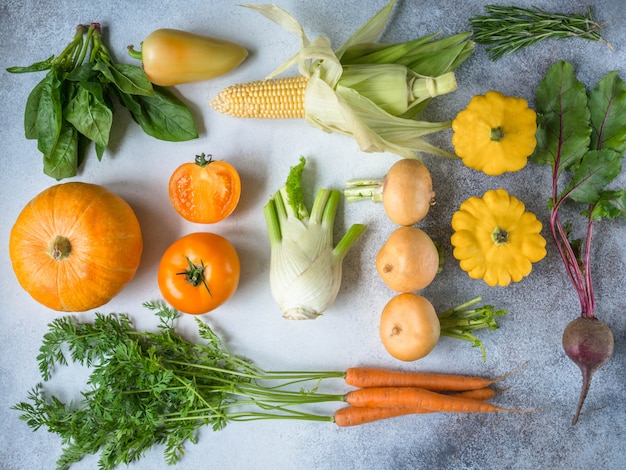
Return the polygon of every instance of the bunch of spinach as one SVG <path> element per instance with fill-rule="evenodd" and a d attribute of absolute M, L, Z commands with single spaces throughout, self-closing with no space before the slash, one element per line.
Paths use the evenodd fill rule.
<path fill-rule="evenodd" d="M 101 28 L 97 22 L 88 26 L 78 25 L 73 39 L 60 54 L 25 67 L 16 66 L 6 69 L 10 73 L 48 72 L 29 94 L 25 107 L 24 124 L 26 138 L 37 140 L 38 149 L 43 155 L 44 173 L 58 180 L 76 175 L 77 169 L 83 161 L 89 141 L 94 141 L 97 156 L 100 161 L 108 145 L 113 120 L 115 99 L 128 110 L 146 134 L 161 140 L 177 142 L 197 138 L 198 134 L 193 118 L 187 106 L 168 89 L 153 85 L 139 66 L 115 63 L 101 39 Z"/>
<path fill-rule="evenodd" d="M 575 76 L 573 65 L 560 61 L 551 66 L 539 86 L 536 95 L 538 119 L 537 146 L 531 158 L 536 164 L 550 164 L 552 171 L 551 194 L 549 200 L 551 232 L 560 256 L 580 302 L 580 316 L 566 326 L 563 336 L 563 346 L 567 355 L 582 371 L 583 385 L 573 423 L 575 424 L 588 391 L 593 373 L 607 362 L 612 355 L 614 340 L 610 329 L 596 317 L 594 292 L 591 273 L 593 227 L 600 221 L 626 216 L 626 190 L 611 187 L 615 179 L 620 175 L 626 146 L 626 84 L 615 71 L 608 73 L 589 94 L 585 87 Z M 574 222 L 561 218 L 563 210 L 568 207 L 573 210 L 577 205 L 581 208 L 580 212 L 586 221 L 583 225 L 582 238 L 577 238 Z"/>

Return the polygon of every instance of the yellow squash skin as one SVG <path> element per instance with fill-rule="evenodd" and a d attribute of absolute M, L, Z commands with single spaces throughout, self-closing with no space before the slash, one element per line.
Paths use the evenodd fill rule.
<path fill-rule="evenodd" d="M 470 278 L 481 279 L 490 286 L 506 286 L 513 282 L 519 282 L 532 271 L 532 263 L 542 260 L 546 254 L 546 241 L 541 234 L 542 224 L 533 213 L 526 211 L 522 202 L 502 189 L 488 191 L 481 197 L 471 197 L 462 203 L 458 211 L 453 214 L 452 221 L 453 234 L 451 240 L 454 249 L 453 256 L 460 261 L 460 267 L 469 274 Z"/>
<path fill-rule="evenodd" d="M 17 218 L 10 235 L 9 251 L 13 269 L 20 284 L 35 300 L 53 310 L 72 312 L 80 312 L 99 307 L 113 298 L 134 276 L 139 265 L 143 248 L 142 236 L 139 223 L 132 209 L 121 197 L 98 185 L 76 182 L 54 185 L 43 191 L 27 204 Z"/>
<path fill-rule="evenodd" d="M 247 50 L 242 46 L 232 42 L 173 29 L 158 29 L 152 33 L 143 41 L 141 53 L 144 71 L 151 82 L 161 86 L 169 86 L 193 82 L 204 81 L 228 73 L 237 67 L 244 61 L 248 54 Z"/>
<path fill-rule="evenodd" d="M 527 101 L 521 98 L 506 96 L 496 91 L 490 91 L 483 95 L 478 95 L 472 98 L 465 109 L 458 113 L 452 123 L 453 134 L 452 141 L 456 153 L 467 167 L 480 171 L 491 176 L 496 176 L 506 172 L 517 172 L 526 166 L 528 157 L 532 154 L 536 146 L 536 112 L 528 107 Z"/>

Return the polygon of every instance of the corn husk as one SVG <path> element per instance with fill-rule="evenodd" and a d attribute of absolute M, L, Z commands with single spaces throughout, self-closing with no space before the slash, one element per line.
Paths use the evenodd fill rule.
<path fill-rule="evenodd" d="M 453 72 L 473 51 L 473 44 L 468 40 L 469 32 L 437 40 L 431 35 L 398 44 L 377 43 L 396 1 L 392 0 L 363 25 L 337 50 L 333 51 L 329 39 L 322 35 L 310 40 L 297 20 L 286 11 L 275 5 L 244 5 L 257 11 L 300 38 L 300 50 L 266 77 L 274 78 L 297 65 L 300 74 L 309 78 L 305 94 L 306 122 L 327 132 L 352 136 L 364 152 L 390 152 L 406 158 L 416 158 L 420 152 L 449 157 L 454 155 L 425 141 L 423 136 L 451 128 L 451 121 L 431 122 L 413 119 L 438 94 L 448 93 L 457 88 Z M 366 85 L 357 85 L 359 72 L 371 81 Z M 385 80 L 395 83 L 394 91 L 385 90 Z"/>

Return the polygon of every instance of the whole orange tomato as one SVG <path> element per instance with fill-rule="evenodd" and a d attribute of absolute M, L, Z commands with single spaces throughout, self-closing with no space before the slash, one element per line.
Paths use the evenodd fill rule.
<path fill-rule="evenodd" d="M 174 209 L 185 219 L 192 222 L 206 224 L 219 222 L 229 216 L 234 210 L 238 204 L 241 192 L 241 184 L 240 177 L 236 169 L 227 162 L 214 160 L 204 154 L 196 156 L 195 163 L 185 163 L 179 166 L 172 174 L 169 183 L 169 196 Z"/>
<path fill-rule="evenodd" d="M 182 312 L 190 314 L 203 314 L 213 310 L 221 305 L 231 298 L 238 286 L 240 275 L 240 262 L 237 252 L 232 244 L 225 238 L 217 234 L 206 232 L 195 232 L 187 235 L 177 240 L 166 250 L 161 259 L 158 271 L 158 284 L 162 295 L 171 306 Z"/>

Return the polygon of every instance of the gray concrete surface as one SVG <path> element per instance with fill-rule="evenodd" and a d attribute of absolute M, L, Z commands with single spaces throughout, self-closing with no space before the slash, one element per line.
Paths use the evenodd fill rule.
<path fill-rule="evenodd" d="M 548 168 L 531 165 L 519 173 L 488 178 L 457 163 L 427 156 L 439 200 L 422 227 L 444 246 L 445 266 L 435 282 L 423 292 L 440 311 L 479 295 L 487 302 L 509 311 L 499 330 L 480 333 L 488 354 L 486 363 L 471 345 L 443 338 L 429 357 L 411 364 L 397 362 L 385 352 L 378 337 L 378 315 L 392 294 L 377 277 L 373 257 L 393 228 L 380 207 L 365 202 L 341 207 L 336 228 L 337 237 L 353 222 L 367 223 L 368 229 L 346 260 L 341 294 L 327 314 L 313 322 L 285 322 L 270 295 L 268 280 L 269 253 L 261 207 L 285 179 L 288 168 L 303 154 L 310 160 L 306 174 L 310 185 L 342 188 L 346 179 L 383 175 L 396 157 L 361 153 L 349 138 L 321 133 L 301 121 L 267 122 L 237 120 L 216 114 L 206 103 L 226 85 L 262 78 L 298 49 L 297 39 L 262 17 L 229 1 L 131 1 L 0 1 L 0 205 L 0 319 L 0 470 L 53 469 L 61 447 L 60 439 L 42 430 L 33 433 L 11 409 L 40 380 L 35 357 L 48 322 L 59 315 L 35 303 L 19 286 L 12 271 L 7 251 L 10 230 L 21 208 L 38 193 L 56 182 L 42 173 L 41 157 L 34 142 L 23 138 L 22 115 L 28 94 L 42 74 L 14 75 L 5 72 L 6 66 L 26 65 L 60 51 L 70 39 L 77 23 L 99 22 L 105 27 L 105 41 L 119 62 L 134 62 L 125 53 L 127 44 L 137 44 L 155 28 L 170 27 L 236 40 L 251 50 L 250 58 L 237 70 L 213 81 L 176 87 L 202 124 L 200 139 L 175 145 L 146 137 L 122 110 L 117 114 L 111 149 L 99 163 L 92 149 L 75 180 L 103 184 L 124 197 L 136 211 L 144 232 L 145 252 L 136 279 L 99 312 L 129 312 L 140 328 L 154 328 L 155 320 L 140 305 L 159 296 L 155 273 L 161 253 L 175 238 L 204 227 L 186 223 L 171 209 L 166 184 L 173 169 L 202 151 L 232 162 L 241 172 L 244 189 L 239 209 L 225 222 L 207 228 L 233 240 L 242 258 L 242 281 L 235 298 L 205 318 L 240 353 L 267 369 L 314 369 L 341 370 L 356 365 L 500 376 L 526 362 L 526 367 L 502 385 L 511 388 L 496 399 L 503 406 L 540 409 L 529 414 L 449 415 L 412 416 L 344 430 L 327 423 L 261 422 L 232 424 L 219 433 L 204 428 L 196 445 L 189 445 L 179 469 L 518 469 L 623 469 L 626 428 L 626 323 L 624 219 L 599 225 L 595 233 L 593 272 L 598 315 L 613 328 L 616 342 L 614 359 L 596 375 L 578 426 L 570 425 L 580 386 L 580 373 L 565 357 L 560 346 L 562 328 L 578 314 L 578 304 L 547 231 Z M 533 107 L 535 88 L 553 61 L 568 60 L 588 88 L 613 69 L 626 79 L 626 16 L 622 0 L 566 1 L 518 1 L 497 3 L 538 6 L 560 12 L 583 12 L 589 2 L 598 21 L 607 21 L 603 34 L 616 50 L 583 39 L 551 40 L 495 62 L 489 61 L 482 45 L 458 72 L 459 90 L 432 103 L 424 116 L 434 120 L 450 120 L 475 95 L 492 89 L 526 98 Z M 521 198 L 543 223 L 549 253 L 520 284 L 494 289 L 468 278 L 451 256 L 449 219 L 463 199 L 500 186 Z M 399 0 L 383 38 L 392 42 L 439 31 L 446 35 L 468 30 L 468 17 L 482 12 L 483 1 Z M 301 21 L 310 37 L 326 33 L 336 47 L 386 2 L 281 0 L 277 2 Z M 64 368 L 49 386 L 76 400 L 85 372 Z M 165 469 L 159 447 L 129 469 Z M 450 133 L 444 132 L 428 140 L 450 149 Z M 96 456 L 74 466 L 78 469 L 96 469 Z M 181 325 L 190 329 L 192 319 L 185 317 Z M 319 412 L 332 413 L 334 407 L 319 407 Z M 76 315 L 88 321 L 93 311 Z M 329 388 L 346 391 L 339 381 Z M 623 173 L 615 183 L 626 187 Z"/>

